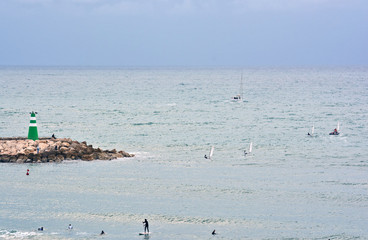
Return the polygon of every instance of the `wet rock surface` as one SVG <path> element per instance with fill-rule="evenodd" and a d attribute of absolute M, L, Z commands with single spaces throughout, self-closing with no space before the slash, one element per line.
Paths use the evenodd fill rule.
<path fill-rule="evenodd" d="M 87 161 L 98 160 L 109 160 L 127 157 L 134 157 L 134 154 L 130 154 L 124 151 L 110 150 L 103 150 L 99 148 L 95 148 L 91 145 L 89 145 L 85 142 L 80 142 L 67 138 L 53 139 L 55 138 L 41 138 L 35 141 L 24 138 L 0 138 L 0 162 L 32 163 L 37 162 L 39 163 L 44 162 L 60 162 L 64 160 L 83 160 Z"/>

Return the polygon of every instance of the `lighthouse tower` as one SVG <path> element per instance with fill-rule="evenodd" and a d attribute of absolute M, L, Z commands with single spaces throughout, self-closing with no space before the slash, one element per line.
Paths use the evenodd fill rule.
<path fill-rule="evenodd" d="M 37 112 L 33 112 L 33 111 L 29 114 L 31 114 L 29 128 L 28 135 L 28 139 L 37 140 L 38 140 L 38 133 L 36 121 L 36 116 Z"/>

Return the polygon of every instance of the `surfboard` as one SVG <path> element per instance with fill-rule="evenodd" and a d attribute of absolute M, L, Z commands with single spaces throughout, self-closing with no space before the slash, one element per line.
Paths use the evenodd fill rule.
<path fill-rule="evenodd" d="M 139 235 L 149 235 L 151 233 L 149 232 L 140 232 Z"/>

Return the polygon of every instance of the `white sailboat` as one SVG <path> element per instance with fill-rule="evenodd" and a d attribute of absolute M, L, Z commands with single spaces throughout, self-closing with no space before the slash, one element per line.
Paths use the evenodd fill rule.
<path fill-rule="evenodd" d="M 214 146 L 211 147 L 208 157 L 207 155 L 204 155 L 204 158 L 207 159 L 211 159 L 211 158 L 213 155 L 214 150 Z"/>
<path fill-rule="evenodd" d="M 248 153 L 249 155 L 252 151 L 252 145 L 253 147 L 252 141 L 249 146 L 249 149 L 247 153 L 247 150 L 244 150 L 244 154 L 246 157 Z"/>
<path fill-rule="evenodd" d="M 209 159 L 211 159 L 213 155 L 214 150 L 214 146 L 212 146 L 210 150 L 209 157 Z"/>
<path fill-rule="evenodd" d="M 239 101 L 243 99 L 243 74 L 241 74 L 241 80 L 240 87 L 240 91 L 239 91 L 240 93 L 236 95 L 232 98 L 234 101 Z"/>
<path fill-rule="evenodd" d="M 310 134 L 308 131 L 308 135 L 310 136 L 313 136 L 314 132 L 314 124 L 311 129 L 311 130 Z"/>

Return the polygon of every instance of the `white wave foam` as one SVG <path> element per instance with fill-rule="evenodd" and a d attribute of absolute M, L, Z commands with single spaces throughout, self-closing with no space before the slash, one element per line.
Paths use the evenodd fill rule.
<path fill-rule="evenodd" d="M 28 232 L 19 231 L 13 230 L 10 231 L 6 230 L 0 230 L 0 238 L 7 239 L 25 239 L 31 237 L 43 235 L 41 233 L 33 232 L 34 231 Z"/>

